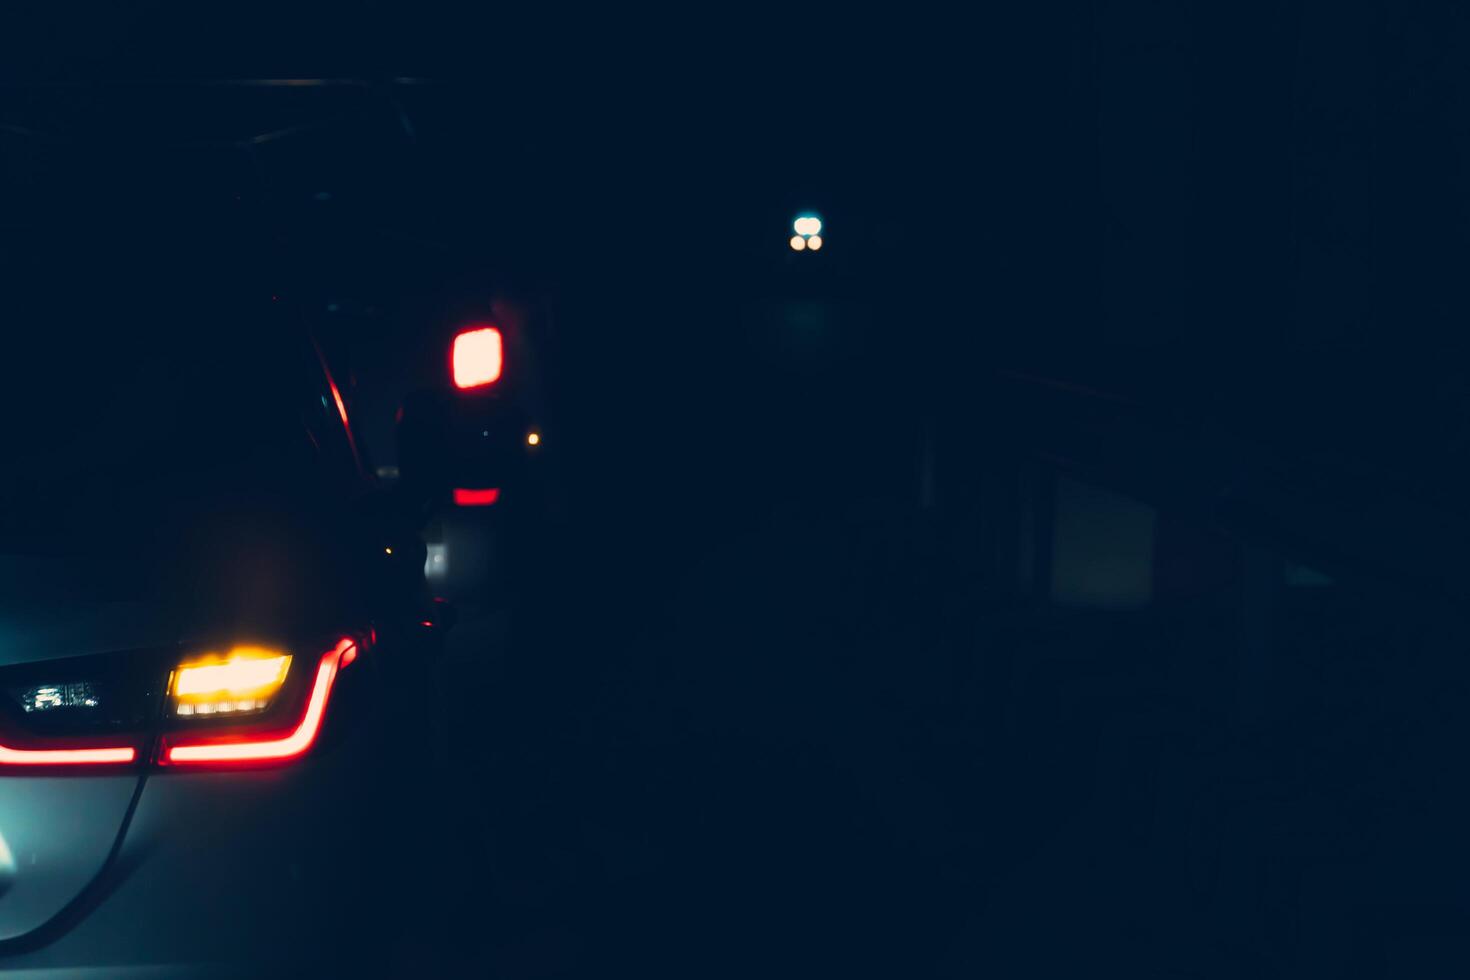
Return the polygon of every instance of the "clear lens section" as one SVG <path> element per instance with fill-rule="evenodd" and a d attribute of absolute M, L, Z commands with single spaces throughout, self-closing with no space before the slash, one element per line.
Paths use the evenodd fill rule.
<path fill-rule="evenodd" d="M 262 710 L 269 704 L 268 699 L 256 698 L 233 701 L 205 702 L 182 702 L 177 705 L 177 715 L 185 716 L 241 713 Z"/>
<path fill-rule="evenodd" d="M 27 713 L 41 712 L 66 708 L 95 708 L 100 703 L 97 694 L 91 684 L 84 682 L 76 683 L 54 684 L 37 686 L 29 689 L 22 694 L 21 699 L 23 710 Z"/>
<path fill-rule="evenodd" d="M 286 679 L 291 660 L 290 655 L 259 648 L 237 648 L 224 657 L 215 656 L 180 665 L 175 671 L 171 693 L 176 707 L 176 715 L 186 717 L 235 714 L 263 710 Z"/>

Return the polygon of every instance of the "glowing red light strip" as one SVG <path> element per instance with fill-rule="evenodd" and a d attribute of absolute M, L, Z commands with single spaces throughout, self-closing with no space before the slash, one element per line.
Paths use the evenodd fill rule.
<path fill-rule="evenodd" d="M 133 762 L 136 757 L 136 750 L 132 747 L 114 747 L 79 749 L 60 749 L 26 750 L 0 745 L 0 765 L 25 765 L 32 766 L 125 764 Z"/>
<path fill-rule="evenodd" d="M 462 488 L 454 488 L 453 493 L 454 503 L 459 506 L 488 506 L 496 503 L 500 492 L 499 488 L 476 489 Z"/>
<path fill-rule="evenodd" d="M 342 421 L 346 438 L 358 469 L 362 470 L 362 460 L 355 441 L 355 436 L 349 421 L 344 399 L 333 375 L 324 353 L 313 339 L 318 359 L 327 381 L 339 415 Z M 316 442 L 315 436 L 311 436 L 312 442 Z"/>
<path fill-rule="evenodd" d="M 328 381 L 330 390 L 340 417 L 344 426 L 350 428 L 346 406 L 340 390 L 335 381 L 329 377 Z"/>
<path fill-rule="evenodd" d="M 288 760 L 304 754 L 314 742 L 320 730 L 329 696 L 339 667 L 351 662 L 348 652 L 355 654 L 356 642 L 349 638 L 342 638 L 334 649 L 322 656 L 303 718 L 291 733 L 281 738 L 261 741 L 203 743 L 167 747 L 164 762 L 171 764 Z"/>

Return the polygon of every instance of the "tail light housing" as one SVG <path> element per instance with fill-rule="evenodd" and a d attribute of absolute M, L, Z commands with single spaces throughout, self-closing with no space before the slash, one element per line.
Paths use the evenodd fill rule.
<path fill-rule="evenodd" d="M 161 766 L 209 766 L 251 764 L 289 761 L 307 753 L 320 733 L 337 673 L 356 658 L 358 640 L 346 636 L 312 662 L 303 658 L 300 665 L 311 668 L 310 675 L 298 669 L 294 678 L 290 671 L 291 656 L 279 655 L 272 659 L 231 660 L 227 665 L 275 665 L 283 656 L 287 664 L 274 682 L 260 669 L 246 679 L 256 685 L 250 694 L 285 700 L 291 710 L 283 716 L 277 713 L 260 724 L 247 723 L 222 730 L 189 729 L 166 731 L 161 737 L 155 761 Z M 177 684 L 190 668 L 184 666 L 174 673 L 173 696 L 179 708 L 185 704 Z M 224 690 L 225 699 L 238 692 Z M 286 680 L 294 681 L 294 689 L 287 687 Z M 249 672 L 239 669 L 240 677 Z M 258 685 L 263 678 L 267 686 Z"/>
<path fill-rule="evenodd" d="M 156 708 L 146 678 L 126 668 L 118 658 L 81 657 L 6 667 L 0 674 L 0 773 L 125 767 L 143 758 L 146 752 L 146 731 Z"/>
<path fill-rule="evenodd" d="M 367 637 L 342 636 L 324 650 L 319 645 L 304 646 L 298 654 L 265 647 L 235 646 L 220 652 L 203 651 L 187 656 L 139 653 L 25 665 L 0 671 L 0 776 L 43 770 L 68 771 L 123 769 L 145 763 L 169 768 L 271 765 L 290 762 L 307 754 L 319 740 L 339 673 L 359 656 Z"/>

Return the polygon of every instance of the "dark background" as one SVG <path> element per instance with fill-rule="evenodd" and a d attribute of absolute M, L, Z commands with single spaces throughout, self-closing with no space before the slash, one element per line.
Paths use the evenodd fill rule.
<path fill-rule="evenodd" d="M 1456 275 L 1465 251 L 1462 14 L 1453 4 L 1061 4 L 1022 11 L 979 10 L 963 20 L 882 8 L 864 16 L 808 8 L 780 13 L 719 8 L 704 15 L 492 6 L 462 13 L 429 8 L 233 5 L 211 10 L 41 5 L 7 31 L 6 77 L 15 80 L 171 80 L 213 78 L 428 78 L 456 82 L 458 105 L 420 127 L 460 211 L 482 204 L 481 231 L 520 256 L 545 254 L 547 267 L 628 276 L 634 256 L 645 275 L 741 290 L 730 258 L 751 247 L 750 227 L 801 206 L 819 207 L 864 234 L 865 259 L 884 273 L 876 291 L 963 311 L 971 334 L 1008 344 L 1061 336 L 1075 342 L 1169 346 L 1201 356 L 1250 351 L 1264 357 L 1327 345 L 1428 350 L 1452 338 L 1463 302 Z M 152 99 L 139 97 L 137 116 L 110 119 L 121 138 L 169 125 Z"/>
<path fill-rule="evenodd" d="M 1462 905 L 1455 693 L 1463 690 L 1458 618 L 1430 598 L 1458 594 L 1466 398 L 1467 14 L 1455 4 L 1302 2 L 1014 4 L 945 13 L 901 6 L 832 10 L 347 7 L 41 8 L 5 34 L 5 133 L 73 131 L 89 142 L 84 168 L 10 160 L 29 220 L 146 222 L 154 199 L 135 187 L 188 188 L 230 217 L 307 240 L 383 228 L 435 241 L 495 283 L 554 311 L 538 338 L 568 503 L 506 621 L 471 623 L 457 732 L 466 746 L 443 809 L 461 844 L 426 931 L 405 933 L 403 957 L 460 956 L 508 975 L 1054 975 L 1083 968 L 1151 976 L 1429 975 L 1449 962 Z M 1039 617 L 977 569 L 991 540 L 1021 533 L 1023 507 L 986 509 L 1031 417 L 994 392 L 1002 368 L 1095 394 L 1173 432 L 1160 445 L 1099 455 L 1192 516 L 1158 532 L 1190 605 L 1139 617 Z M 162 145 L 267 132 L 340 105 L 396 135 L 363 137 L 355 122 L 280 164 L 266 208 L 234 202 L 229 163 L 190 164 Z M 1282 556 L 1391 573 L 1399 592 L 1346 576 L 1340 593 L 1257 602 L 1261 567 L 1284 581 Z M 1243 493 L 1236 525 L 1191 487 L 1262 487 L 1296 487 L 1292 506 Z M 811 208 L 827 222 L 820 257 L 786 250 L 790 217 Z M 200 82 L 267 77 L 354 80 L 268 92 Z M 1069 451 L 1086 458 L 1098 409 L 1069 424 Z M 331 218 L 310 209 L 317 177 L 331 182 Z"/>

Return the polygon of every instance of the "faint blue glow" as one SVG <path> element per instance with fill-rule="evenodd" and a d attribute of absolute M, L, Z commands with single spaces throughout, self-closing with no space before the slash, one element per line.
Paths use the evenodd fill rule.
<path fill-rule="evenodd" d="M 1330 577 L 1315 569 L 1306 566 L 1288 563 L 1285 573 L 1287 586 L 1312 588 L 1333 586 L 1334 582 Z"/>
<path fill-rule="evenodd" d="M 426 578 L 433 579 L 442 579 L 448 574 L 447 547 L 445 543 L 428 543 L 424 571 Z"/>

